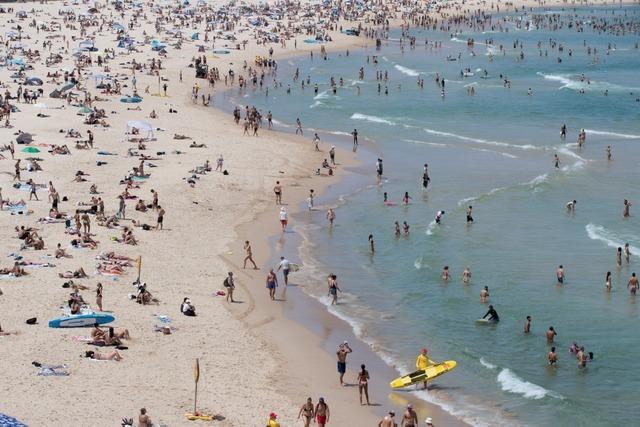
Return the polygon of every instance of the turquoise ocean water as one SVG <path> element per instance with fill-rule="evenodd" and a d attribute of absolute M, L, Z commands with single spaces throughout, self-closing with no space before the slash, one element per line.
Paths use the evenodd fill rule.
<path fill-rule="evenodd" d="M 298 279 L 307 293 L 327 304 L 325 276 L 335 271 L 342 287 L 341 304 L 329 310 L 342 318 L 389 363 L 402 371 L 411 370 L 418 349 L 427 345 L 434 360 L 457 360 L 458 369 L 434 382 L 432 390 L 417 394 L 478 425 L 561 425 L 606 426 L 638 424 L 635 394 L 640 387 L 635 357 L 640 351 L 637 328 L 639 304 L 625 289 L 628 278 L 640 265 L 639 207 L 631 206 L 632 218 L 622 219 L 623 199 L 640 203 L 638 168 L 640 159 L 640 38 L 637 32 L 640 7 L 537 11 L 546 16 L 556 14 L 564 27 L 555 31 L 532 24 L 532 13 L 503 15 L 502 31 L 449 33 L 411 29 L 417 47 L 399 44 L 400 31 L 393 31 L 381 49 L 351 49 L 349 56 L 330 52 L 328 60 L 305 57 L 280 62 L 277 88 L 268 80 L 262 89 L 232 90 L 215 100 L 271 110 L 282 128 L 290 130 L 299 116 L 311 145 L 312 129 L 323 129 L 348 142 L 347 134 L 357 127 L 367 162 L 363 175 L 354 178 L 358 191 L 346 191 L 337 201 L 337 226 L 329 231 L 323 208 L 313 212 L 295 229 L 303 238 L 300 256 L 305 266 Z M 478 296 L 483 286 L 490 287 L 490 300 L 502 317 L 498 326 L 480 326 L 474 321 L 487 311 Z M 552 324 L 559 333 L 555 344 L 561 362 L 555 367 L 547 367 L 544 333 Z M 586 369 L 580 369 L 567 349 L 574 340 L 596 355 Z M 590 22 L 633 22 L 622 35 L 593 30 Z M 632 246 L 631 264 L 616 267 L 615 248 L 627 242 Z M 384 182 L 377 186 L 373 161 L 378 155 L 385 160 Z M 393 221 L 409 222 L 410 236 L 395 238 Z M 427 193 L 420 186 L 423 163 L 428 163 L 432 182 Z M 563 263 L 568 279 L 562 288 L 556 285 L 555 268 Z M 526 314 L 533 317 L 532 333 L 526 337 L 521 331 Z M 447 284 L 439 279 L 442 266 L 449 264 L 453 278 Z M 376 71 L 387 72 L 390 81 L 377 90 Z M 613 272 L 613 293 L 604 292 L 605 272 Z M 586 128 L 587 140 L 582 150 L 575 143 L 579 129 Z M 474 274 L 470 285 L 462 284 L 461 275 L 467 265 Z M 292 80 L 295 70 L 312 84 L 303 88 Z M 465 224 L 465 208 L 473 204 L 475 224 Z M 367 235 L 374 234 L 378 252 L 368 254 Z M 446 79 L 444 99 L 435 81 L 436 73 Z M 566 214 L 565 203 L 577 199 L 576 214 Z M 330 78 L 344 79 L 334 95 L 329 86 Z M 439 227 L 433 221 L 436 210 L 447 211 Z M 568 138 L 562 142 L 558 133 L 563 122 L 568 126 Z M 406 190 L 413 199 L 407 207 L 399 203 Z M 605 146 L 612 145 L 613 161 L 606 161 Z M 397 206 L 382 204 L 384 191 Z M 583 33 L 567 22 L 585 22 Z M 560 156 L 560 169 L 554 169 L 553 154 Z M 500 74 L 512 81 L 505 89 Z M 475 46 L 467 47 L 466 39 L 475 38 Z M 359 67 L 364 67 L 364 79 L 358 80 Z M 417 78 L 424 78 L 424 88 L 417 87 Z M 431 47 L 434 41 L 442 42 L 442 48 Z"/>

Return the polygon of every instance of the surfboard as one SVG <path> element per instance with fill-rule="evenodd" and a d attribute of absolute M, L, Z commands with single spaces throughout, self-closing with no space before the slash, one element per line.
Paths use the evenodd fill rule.
<path fill-rule="evenodd" d="M 391 201 L 382 202 L 385 204 L 383 205 L 390 206 L 395 206 L 396 204 L 396 203 Z"/>
<path fill-rule="evenodd" d="M 476 322 L 478 324 L 491 324 L 498 323 L 495 320 L 483 319 L 477 319 Z"/>
<path fill-rule="evenodd" d="M 114 321 L 115 317 L 109 314 L 99 312 L 97 313 L 91 313 L 76 315 L 65 316 L 50 320 L 48 324 L 50 328 L 64 328 L 87 327 L 109 323 Z"/>
<path fill-rule="evenodd" d="M 196 420 L 213 421 L 213 417 L 208 415 L 200 414 L 196 414 L 186 413 L 185 415 L 188 420 Z"/>
<path fill-rule="evenodd" d="M 390 383 L 391 388 L 397 389 L 409 386 L 409 385 L 421 383 L 427 380 L 432 380 L 456 368 L 457 362 L 455 361 L 447 361 L 429 366 L 426 370 L 419 370 L 404 376 L 397 378 Z"/>

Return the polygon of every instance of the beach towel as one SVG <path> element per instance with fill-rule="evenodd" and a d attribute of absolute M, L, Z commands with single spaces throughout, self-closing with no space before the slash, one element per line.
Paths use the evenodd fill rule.
<path fill-rule="evenodd" d="M 0 413 L 0 426 L 5 427 L 27 427 L 27 425 L 22 423 L 16 419 L 5 414 Z"/>

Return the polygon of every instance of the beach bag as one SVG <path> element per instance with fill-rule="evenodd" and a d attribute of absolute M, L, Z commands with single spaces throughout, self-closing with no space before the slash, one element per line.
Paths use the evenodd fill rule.
<path fill-rule="evenodd" d="M 35 318 L 30 318 L 26 320 L 26 324 L 33 325 L 35 325 L 37 322 L 37 318 L 33 317 Z"/>

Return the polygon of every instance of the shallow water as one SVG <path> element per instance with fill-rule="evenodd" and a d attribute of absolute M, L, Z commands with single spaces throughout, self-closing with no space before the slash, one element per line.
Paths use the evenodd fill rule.
<path fill-rule="evenodd" d="M 410 370 L 419 348 L 427 345 L 434 360 L 457 360 L 458 369 L 434 382 L 434 388 L 420 396 L 481 425 L 633 425 L 637 416 L 631 396 L 640 386 L 633 356 L 640 348 L 634 326 L 638 319 L 638 305 L 626 290 L 626 282 L 640 260 L 640 235 L 636 218 L 622 219 L 622 199 L 639 200 L 637 169 L 640 158 L 640 95 L 638 35 L 615 36 L 591 32 L 520 30 L 511 25 L 509 32 L 448 34 L 414 30 L 418 46 L 401 52 L 398 42 L 387 42 L 378 53 L 374 49 L 352 50 L 349 56 L 332 54 L 327 61 L 305 57 L 280 64 L 278 75 L 284 86 L 263 91 L 231 92 L 217 98 L 274 112 L 277 121 L 291 126 L 300 116 L 310 142 L 313 134 L 308 128 L 331 130 L 339 136 L 358 128 L 362 147 L 384 158 L 385 176 L 381 185 L 376 185 L 373 162 L 359 191 L 351 191 L 338 201 L 337 224 L 330 232 L 322 207 L 310 214 L 308 223 L 296 229 L 306 239 L 301 249 L 306 291 L 327 304 L 324 277 L 335 271 L 343 288 L 340 305 L 329 309 L 348 322 L 385 360 L 402 371 Z M 502 317 L 499 326 L 480 326 L 475 322 L 487 309 L 479 300 L 479 292 L 486 284 L 490 289 L 490 300 Z M 626 20 L 640 20 L 639 6 L 610 9 L 577 9 L 579 19 L 627 14 Z M 581 371 L 567 350 L 573 340 L 595 353 L 595 361 Z M 559 333 L 556 342 L 560 363 L 552 369 L 545 364 L 548 348 L 543 333 L 552 324 Z M 630 266 L 615 267 L 615 248 L 629 241 L 633 253 Z M 320 87 L 317 96 L 310 85 L 303 90 L 291 80 L 295 69 Z M 375 70 L 389 71 L 388 95 L 378 94 Z M 393 221 L 407 221 L 411 227 L 410 237 L 394 237 Z M 427 193 L 420 188 L 422 164 L 428 163 L 432 181 Z M 555 284 L 555 268 L 563 263 L 568 277 L 564 287 Z M 558 52 L 547 45 L 551 37 L 565 46 L 561 64 L 556 62 Z M 587 129 L 587 145 L 580 150 L 574 145 L 579 128 Z M 533 317 L 532 335 L 526 337 L 521 330 L 526 314 Z M 464 285 L 459 278 L 466 265 L 474 272 L 471 285 Z M 450 265 L 453 278 L 448 284 L 439 280 L 442 266 Z M 435 72 L 447 79 L 444 99 L 434 81 Z M 605 272 L 613 272 L 614 292 L 604 292 Z M 480 42 L 493 37 L 492 45 L 476 43 L 472 54 L 465 44 L 469 36 Z M 331 76 L 345 81 L 333 96 L 328 84 Z M 475 224 L 465 225 L 465 206 L 473 205 Z M 583 42 L 599 50 L 597 65 L 586 53 Z M 368 254 L 367 236 L 374 233 L 377 249 L 375 256 Z M 516 39 L 524 43 L 524 61 L 516 61 L 520 50 L 511 48 Z M 436 210 L 447 211 L 440 227 L 432 222 Z M 564 211 L 566 201 L 578 200 L 574 216 Z M 442 41 L 442 49 L 425 48 L 424 39 Z M 560 141 L 558 129 L 565 122 L 569 130 L 567 141 Z M 382 202 L 384 191 L 399 205 L 386 207 Z M 413 198 L 407 207 L 399 203 L 406 190 Z M 503 87 L 499 74 L 506 75 L 512 82 L 510 90 Z M 605 147 L 612 145 L 613 162 L 606 162 Z M 560 155 L 561 169 L 553 168 L 553 154 Z M 460 70 L 469 67 L 475 75 L 461 78 Z M 550 53 L 539 57 L 537 41 Z M 357 80 L 359 67 L 365 67 L 365 79 Z M 476 96 L 466 95 L 469 84 L 476 88 Z M 446 57 L 460 54 L 461 61 L 446 61 Z M 416 86 L 418 76 L 425 79 L 423 90 Z M 499 44 L 507 46 L 506 56 L 499 53 Z M 366 60 L 378 54 L 378 65 Z M 479 78 L 485 68 L 490 78 Z M 608 42 L 617 47 L 607 53 Z M 590 82 L 579 81 L 583 72 Z"/>

